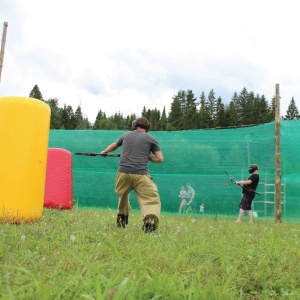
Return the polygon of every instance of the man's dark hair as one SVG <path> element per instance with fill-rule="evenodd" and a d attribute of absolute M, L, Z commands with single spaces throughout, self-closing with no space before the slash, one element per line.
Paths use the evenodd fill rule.
<path fill-rule="evenodd" d="M 146 130 L 146 132 L 148 132 L 150 125 L 149 121 L 146 118 L 142 117 L 137 119 L 132 122 L 132 130 L 134 130 L 138 127 L 142 128 Z"/>

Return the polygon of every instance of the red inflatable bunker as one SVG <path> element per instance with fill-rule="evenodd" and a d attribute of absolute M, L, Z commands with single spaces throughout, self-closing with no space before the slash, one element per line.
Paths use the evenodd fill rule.
<path fill-rule="evenodd" d="M 73 194 L 72 171 L 72 155 L 70 151 L 64 149 L 56 148 L 48 148 L 47 166 L 46 173 L 45 192 L 44 203 L 44 207 L 48 208 L 69 209 L 73 208 Z"/>

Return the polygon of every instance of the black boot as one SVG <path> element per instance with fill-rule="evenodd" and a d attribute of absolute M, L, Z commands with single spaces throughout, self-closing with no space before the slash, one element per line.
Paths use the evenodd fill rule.
<path fill-rule="evenodd" d="M 147 215 L 146 217 L 145 215 L 143 222 L 144 220 L 144 226 L 143 224 L 142 230 L 146 233 L 151 233 L 155 231 L 158 227 L 158 218 L 154 215 Z"/>
<path fill-rule="evenodd" d="M 125 223 L 126 225 L 128 222 L 128 215 L 127 218 L 127 223 L 126 222 L 126 216 L 123 214 L 118 214 L 117 217 L 117 227 L 121 228 L 125 228 Z"/>
<path fill-rule="evenodd" d="M 147 224 L 144 224 L 142 228 L 145 234 L 146 233 L 152 233 L 157 229 L 157 225 L 149 223 L 145 223 Z"/>

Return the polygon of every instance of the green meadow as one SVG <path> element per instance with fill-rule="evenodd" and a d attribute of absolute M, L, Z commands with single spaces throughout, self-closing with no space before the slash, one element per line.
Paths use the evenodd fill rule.
<path fill-rule="evenodd" d="M 291 299 L 300 299 L 300 250 L 299 245 L 300 225 L 296 223 L 276 223 L 272 220 L 264 220 L 254 219 L 254 223 L 248 223 L 246 215 L 242 223 L 235 223 L 233 218 L 219 216 L 162 214 L 158 231 L 151 234 L 143 234 L 141 215 L 139 211 L 132 211 L 126 229 L 116 228 L 116 210 L 110 210 L 74 208 L 66 211 L 44 209 L 43 218 L 37 222 L 29 224 L 14 224 L 4 223 L 0 224 L 0 299 L 44 299 L 130 299 L 134 300 L 157 299 Z"/>

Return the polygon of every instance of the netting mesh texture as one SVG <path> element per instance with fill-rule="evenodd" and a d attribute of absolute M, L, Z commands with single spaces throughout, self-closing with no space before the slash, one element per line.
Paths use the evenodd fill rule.
<path fill-rule="evenodd" d="M 161 164 L 154 164 L 149 162 L 149 170 L 158 187 L 162 205 L 162 212 L 172 212 L 177 213 L 180 203 L 179 193 L 181 186 L 190 183 L 196 192 L 196 212 L 199 213 L 199 208 L 202 203 L 205 207 L 205 213 L 209 214 L 232 215 L 237 215 L 239 202 L 241 198 L 241 189 L 232 183 L 224 172 L 226 171 L 236 180 L 248 179 L 248 166 L 256 162 L 259 166 L 260 182 L 256 191 L 262 195 L 255 197 L 252 209 L 257 212 L 259 217 L 269 217 L 274 216 L 275 201 L 275 123 L 271 123 L 250 127 L 221 129 L 160 132 L 149 132 L 158 140 L 166 160 Z M 89 157 L 73 155 L 72 162 L 74 200 L 78 202 L 79 207 L 107 207 L 116 209 L 118 198 L 114 191 L 115 181 L 119 158 L 113 157 L 104 158 L 100 156 L 94 157 Z M 299 158 L 300 148 L 300 121 L 280 121 L 281 161 L 281 197 L 283 217 L 299 219 L 300 205 L 299 197 L 300 187 L 300 162 Z M 96 130 L 50 130 L 49 148 L 63 148 L 73 152 L 99 152 L 126 131 Z M 133 191 L 130 196 L 130 201 L 132 208 L 138 208 L 138 202 Z M 120 148 L 115 152 L 121 152 Z"/>

